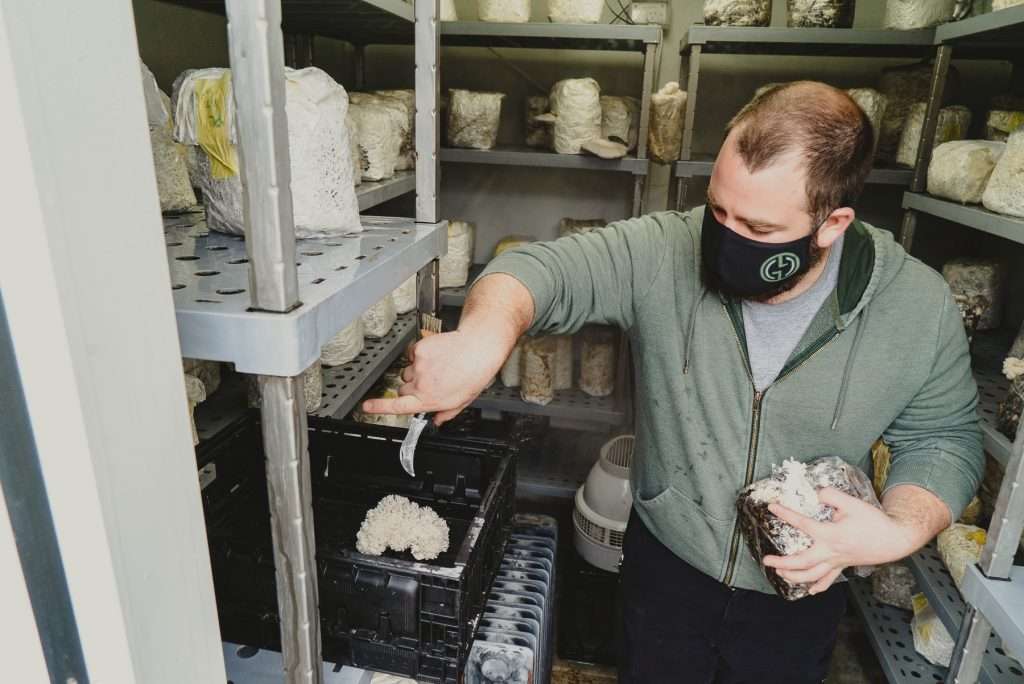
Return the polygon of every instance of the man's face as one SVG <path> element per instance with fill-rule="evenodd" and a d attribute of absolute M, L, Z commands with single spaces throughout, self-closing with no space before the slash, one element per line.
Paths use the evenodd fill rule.
<path fill-rule="evenodd" d="M 734 232 L 749 239 L 767 243 L 785 243 L 801 239 L 815 231 L 814 219 L 806 212 L 805 176 L 799 153 L 786 153 L 764 168 L 751 174 L 736 148 L 733 131 L 727 138 L 720 152 L 709 183 L 707 207 L 719 222 Z M 752 299 L 756 301 L 767 301 L 796 286 L 801 279 L 784 282 L 778 289 Z M 704 270 L 703 276 L 705 283 L 710 289 L 732 296 L 715 275 Z M 812 240 L 810 247 L 811 267 L 820 262 L 827 246 L 819 244 L 819 240 Z"/>

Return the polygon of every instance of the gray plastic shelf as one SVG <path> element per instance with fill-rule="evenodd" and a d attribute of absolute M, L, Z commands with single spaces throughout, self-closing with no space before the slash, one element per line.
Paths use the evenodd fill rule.
<path fill-rule="evenodd" d="M 1002 640 L 1003 648 L 1014 654 L 1024 654 L 1024 566 L 1016 566 L 1012 569 L 1009 581 L 990 580 L 984 577 L 976 566 L 972 566 L 967 569 L 963 583 L 964 594 L 967 600 L 982 613 Z M 1010 677 L 1005 681 L 1024 682 L 1024 671 L 1019 663 L 1015 662 L 1007 667 Z"/>
<path fill-rule="evenodd" d="M 592 397 L 577 389 L 556 391 L 554 399 L 546 407 L 523 401 L 520 396 L 520 388 L 505 388 L 499 380 L 486 390 L 473 402 L 472 406 L 485 410 L 547 416 L 553 419 L 573 423 L 597 423 L 609 426 L 622 424 L 626 416 L 616 402 L 615 395 L 603 398 Z"/>
<path fill-rule="evenodd" d="M 413 44 L 414 5 L 403 0 L 282 0 L 282 27 L 286 32 L 306 33 L 343 40 L 357 45 L 378 44 Z M 224 0 L 163 0 L 168 3 L 225 15 Z"/>
<path fill-rule="evenodd" d="M 979 393 L 978 411 L 981 421 L 985 451 L 1005 467 L 1010 459 L 1012 442 L 996 428 L 997 405 L 1006 397 L 1010 385 L 1001 372 L 1002 361 L 1012 341 L 1012 335 L 1004 332 L 976 333 L 973 349 L 973 370 Z"/>
<path fill-rule="evenodd" d="M 955 45 L 985 43 L 989 45 L 998 44 L 1005 46 L 1004 50 L 1016 49 L 1019 57 L 1024 43 L 1024 6 L 1017 6 L 976 16 L 957 22 L 952 22 L 941 25 L 935 30 L 935 43 L 951 43 Z M 1002 56 L 1007 60 L 1013 53 L 1008 51 Z"/>
<path fill-rule="evenodd" d="M 415 171 L 398 171 L 393 178 L 375 182 L 363 181 L 356 189 L 357 198 L 360 211 L 365 211 L 391 199 L 415 191 Z"/>
<path fill-rule="evenodd" d="M 322 375 L 323 385 L 321 407 L 314 415 L 324 418 L 343 418 L 351 411 L 388 367 L 399 357 L 416 336 L 416 313 L 401 315 L 387 336 L 378 340 L 366 338 L 364 350 L 349 363 L 338 367 L 324 368 Z"/>
<path fill-rule="evenodd" d="M 916 210 L 933 216 L 957 223 L 1019 243 L 1024 244 L 1024 219 L 1007 216 L 995 213 L 976 205 L 964 205 L 954 202 L 937 198 L 926 194 L 908 192 L 904 194 L 903 203 L 904 208 Z"/>
<path fill-rule="evenodd" d="M 909 186 L 913 175 L 912 169 L 892 168 L 873 168 L 866 181 L 870 184 L 901 185 Z M 715 161 L 714 158 L 701 157 L 696 159 L 676 161 L 674 165 L 674 176 L 679 177 L 711 177 Z"/>
<path fill-rule="evenodd" d="M 468 288 L 479 275 L 485 266 L 484 264 L 473 264 L 470 269 L 467 285 L 453 288 L 444 288 L 440 289 L 440 305 L 447 306 L 461 307 L 464 303 L 467 294 Z"/>
<path fill-rule="evenodd" d="M 933 53 L 934 29 L 903 31 L 877 29 L 852 29 L 708 26 L 695 23 L 681 42 L 680 52 L 686 55 L 695 44 L 706 54 L 800 55 L 868 57 L 922 57 Z"/>
<path fill-rule="evenodd" d="M 301 307 L 285 314 L 249 311 L 247 255 L 243 238 L 209 231 L 203 219 L 194 214 L 165 218 L 165 236 L 182 356 L 235 363 L 239 372 L 284 376 L 298 375 L 319 356 L 321 346 L 355 318 L 435 258 L 446 252 L 447 224 L 416 224 L 410 219 L 363 217 L 364 232 L 334 238 L 297 241 L 297 256 Z"/>
<path fill-rule="evenodd" d="M 947 630 L 953 636 L 959 632 L 965 610 L 964 601 L 954 583 L 933 542 L 908 558 L 908 564 L 915 577 L 919 589 L 926 597 Z M 981 680 L 984 684 L 1024 684 L 1024 674 L 1019 663 L 1008 656 L 1006 651 L 1000 645 L 1000 637 L 993 634 L 990 639 L 982 665 Z"/>
<path fill-rule="evenodd" d="M 489 150 L 483 150 L 445 147 L 440 150 L 441 162 L 536 167 L 582 169 L 603 171 L 626 172 L 638 175 L 646 175 L 648 170 L 648 160 L 629 157 L 618 159 L 605 159 L 583 154 L 578 155 L 564 154 L 534 149 L 525 147 L 501 147 Z"/>
<path fill-rule="evenodd" d="M 651 25 L 599 24 L 563 24 L 538 21 L 523 23 L 459 22 L 441 23 L 442 45 L 563 49 L 643 51 L 646 44 L 659 44 L 663 38 L 661 26 Z"/>
<path fill-rule="evenodd" d="M 928 683 L 945 682 L 946 669 L 932 665 L 915 651 L 910 623 L 912 613 L 876 601 L 872 595 L 870 579 L 852 578 L 849 582 L 850 597 L 857 610 L 861 614 L 870 642 L 890 684 Z"/>

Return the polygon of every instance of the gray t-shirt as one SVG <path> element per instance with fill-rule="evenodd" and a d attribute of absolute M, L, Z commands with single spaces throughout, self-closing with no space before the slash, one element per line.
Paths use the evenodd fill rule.
<path fill-rule="evenodd" d="M 843 241 L 841 236 L 833 245 L 824 270 L 817 280 L 808 290 L 791 300 L 776 304 L 758 303 L 743 301 L 742 308 L 748 353 L 756 391 L 762 391 L 773 383 L 808 328 L 811 322 L 837 285 Z"/>

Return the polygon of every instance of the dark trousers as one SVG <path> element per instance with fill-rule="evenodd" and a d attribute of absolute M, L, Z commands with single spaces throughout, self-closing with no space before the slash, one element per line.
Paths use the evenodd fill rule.
<path fill-rule="evenodd" d="M 730 588 L 687 564 L 658 541 L 633 512 L 625 535 L 622 573 L 623 607 L 622 653 L 619 678 L 620 684 L 820 684 L 826 677 L 840 621 L 846 608 L 846 588 L 840 584 L 819 595 L 790 602 L 775 595 Z"/>

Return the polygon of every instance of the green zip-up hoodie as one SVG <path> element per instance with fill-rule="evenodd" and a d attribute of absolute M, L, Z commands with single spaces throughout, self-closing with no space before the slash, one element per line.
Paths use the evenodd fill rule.
<path fill-rule="evenodd" d="M 669 212 L 616 222 L 598 231 L 514 249 L 493 260 L 482 274 L 505 273 L 521 281 L 532 294 L 536 313 L 529 334 L 567 334 L 590 322 L 616 325 L 628 333 L 635 367 L 637 439 L 632 471 L 633 496 L 638 515 L 664 545 L 697 569 L 733 587 L 773 592 L 743 541 L 737 521 L 735 496 L 747 483 L 769 476 L 772 465 L 789 458 L 805 461 L 835 455 L 869 472 L 871 444 L 882 435 L 893 451 L 887 487 L 911 483 L 937 494 L 956 519 L 974 494 L 983 472 L 982 440 L 976 411 L 977 389 L 971 373 L 968 347 L 958 310 L 942 277 L 897 246 L 890 234 L 857 221 L 846 232 L 837 287 L 815 318 L 776 381 L 759 394 L 751 381 L 740 305 L 704 289 L 700 275 L 700 236 L 703 213 L 702 206 L 687 213 Z"/>

